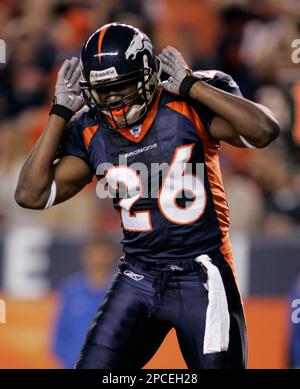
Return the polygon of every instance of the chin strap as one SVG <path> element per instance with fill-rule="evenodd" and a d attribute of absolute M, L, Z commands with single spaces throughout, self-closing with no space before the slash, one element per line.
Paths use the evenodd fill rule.
<path fill-rule="evenodd" d="M 129 122 L 133 120 L 134 121 L 136 120 L 137 116 L 140 116 L 143 110 L 144 111 L 146 108 L 146 103 L 145 103 L 141 105 L 134 105 L 130 108 L 126 114 L 126 121 L 130 121 Z M 129 124 L 131 124 L 130 122 Z"/>

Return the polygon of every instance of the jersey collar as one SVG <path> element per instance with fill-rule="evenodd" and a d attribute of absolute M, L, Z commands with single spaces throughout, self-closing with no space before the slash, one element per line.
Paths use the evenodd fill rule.
<path fill-rule="evenodd" d="M 140 134 L 136 137 L 134 137 L 132 133 L 126 128 L 119 129 L 116 131 L 129 140 L 136 143 L 140 142 L 145 136 L 148 132 L 150 128 L 153 123 L 158 111 L 158 106 L 160 99 L 162 88 L 158 86 L 158 89 L 155 96 L 154 95 L 154 100 L 148 112 L 147 113 L 145 118 L 141 125 L 141 129 Z"/>

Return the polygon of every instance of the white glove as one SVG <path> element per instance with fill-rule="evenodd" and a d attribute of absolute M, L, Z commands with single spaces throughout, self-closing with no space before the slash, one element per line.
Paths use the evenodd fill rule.
<path fill-rule="evenodd" d="M 181 53 L 171 46 L 167 46 L 167 48 L 164 48 L 159 55 L 159 57 L 162 62 L 162 70 L 170 75 L 169 79 L 161 83 L 162 87 L 169 92 L 179 95 L 180 94 L 179 89 L 180 85 L 185 77 L 188 75 L 191 75 L 191 71 L 188 66 L 181 54 Z"/>
<path fill-rule="evenodd" d="M 58 75 L 55 90 L 55 99 L 53 103 L 61 105 L 69 109 L 75 113 L 81 108 L 84 103 L 84 99 L 82 93 L 79 83 L 81 73 L 79 64 L 79 60 L 75 57 L 70 60 L 65 60 L 58 73 Z"/>

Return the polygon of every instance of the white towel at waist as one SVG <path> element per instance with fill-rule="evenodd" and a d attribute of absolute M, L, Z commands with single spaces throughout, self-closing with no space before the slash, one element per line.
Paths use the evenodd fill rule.
<path fill-rule="evenodd" d="M 205 334 L 204 336 L 203 353 L 206 354 L 224 351 L 228 350 L 229 341 L 230 319 L 226 294 L 220 273 L 217 267 L 213 265 L 209 256 L 207 255 L 201 255 L 195 258 L 195 261 L 202 264 L 207 270 L 208 305 L 206 313 Z"/>

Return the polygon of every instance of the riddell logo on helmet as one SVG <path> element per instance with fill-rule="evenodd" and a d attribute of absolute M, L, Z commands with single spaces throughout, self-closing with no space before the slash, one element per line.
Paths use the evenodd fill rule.
<path fill-rule="evenodd" d="M 92 83 L 96 83 L 99 81 L 101 81 L 117 77 L 118 75 L 117 71 L 116 71 L 115 67 L 111 67 L 100 71 L 91 71 L 90 74 L 90 82 Z"/>
<path fill-rule="evenodd" d="M 152 54 L 152 46 L 151 41 L 140 34 L 135 34 L 125 54 L 127 60 L 131 57 L 132 61 L 133 60 L 135 59 L 137 54 L 145 49 L 149 51 L 150 55 Z"/>

